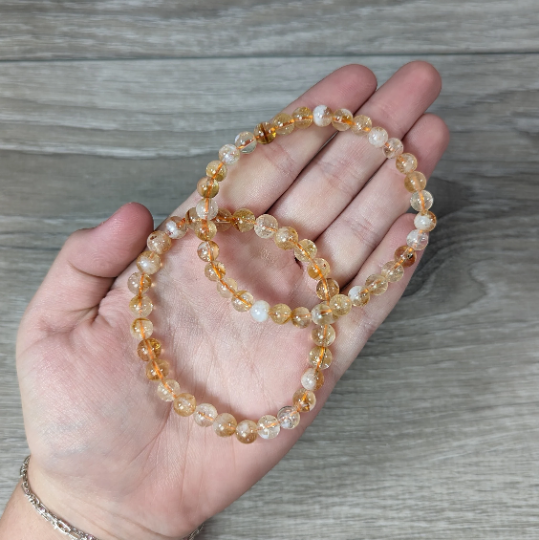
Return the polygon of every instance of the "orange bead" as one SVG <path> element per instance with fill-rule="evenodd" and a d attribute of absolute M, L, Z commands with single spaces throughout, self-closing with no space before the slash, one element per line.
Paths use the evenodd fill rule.
<path fill-rule="evenodd" d="M 413 171 L 406 175 L 404 183 L 405 187 L 408 191 L 412 193 L 414 192 L 423 190 L 426 186 L 427 180 L 424 174 L 417 171 Z"/>
<path fill-rule="evenodd" d="M 268 144 L 272 142 L 276 137 L 277 133 L 274 126 L 269 122 L 262 122 L 255 127 L 254 132 L 255 138 L 259 144 Z"/>
<path fill-rule="evenodd" d="M 213 198 L 218 194 L 219 190 L 219 184 L 217 180 L 213 178 L 203 177 L 198 181 L 197 188 L 198 193 L 204 198 Z"/>
<path fill-rule="evenodd" d="M 311 278 L 320 280 L 321 278 L 326 277 L 330 272 L 330 265 L 325 259 L 321 258 L 315 258 L 309 265 L 307 270 L 308 274 Z"/>
<path fill-rule="evenodd" d="M 411 266 L 415 263 L 417 258 L 415 250 L 407 245 L 403 245 L 396 249 L 394 256 L 395 261 L 399 261 L 403 267 L 407 267 Z"/>
<path fill-rule="evenodd" d="M 144 361 L 149 361 L 157 358 L 160 356 L 162 347 L 160 342 L 154 338 L 148 338 L 141 341 L 138 345 L 137 349 L 137 353 L 140 359 Z"/>

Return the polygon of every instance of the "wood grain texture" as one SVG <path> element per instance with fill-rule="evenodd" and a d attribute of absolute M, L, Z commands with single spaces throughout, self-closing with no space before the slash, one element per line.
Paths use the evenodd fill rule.
<path fill-rule="evenodd" d="M 440 224 L 404 297 L 336 387 L 322 412 L 288 456 L 248 493 L 208 523 L 201 539 L 331 538 L 336 540 L 381 539 L 493 540 L 538 539 L 539 357 L 538 348 L 539 290 L 537 282 L 539 223 L 538 207 L 539 55 L 443 55 L 430 57 L 444 79 L 443 94 L 432 109 L 446 120 L 452 132 L 452 143 L 429 183 Z M 17 324 L 26 306 L 67 234 L 78 228 L 96 224 L 123 203 L 134 199 L 147 205 L 158 221 L 190 192 L 209 158 L 239 131 L 272 114 L 333 69 L 352 61 L 368 65 L 382 82 L 412 56 L 345 56 L 329 58 L 267 58 L 96 62 L 0 63 L 0 270 L 4 315 L 0 320 L 0 507 L 7 502 L 26 448 L 13 359 Z M 208 124 L 199 124 L 200 111 L 208 115 Z"/>
<path fill-rule="evenodd" d="M 455 0 L 451 2 L 426 2 L 422 0 L 361 0 L 305 0 L 269 2 L 262 0 L 243 0 L 239 2 L 122 0 L 75 1 L 11 0 L 0 4 L 0 59 L 90 59 L 198 57 L 313 56 L 369 54 L 535 52 L 539 50 L 536 26 L 538 9 L 535 0 Z"/>

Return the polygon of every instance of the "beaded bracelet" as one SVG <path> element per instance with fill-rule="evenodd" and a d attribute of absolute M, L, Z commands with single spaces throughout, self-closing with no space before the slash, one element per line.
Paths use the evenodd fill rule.
<path fill-rule="evenodd" d="M 300 423 L 300 413 L 312 410 L 316 403 L 315 391 L 325 383 L 323 372 L 332 362 L 332 354 L 329 348 L 335 340 L 336 335 L 332 324 L 350 312 L 353 306 L 364 307 L 373 295 L 383 294 L 391 282 L 400 281 L 405 269 L 416 262 L 416 251 L 426 248 L 430 233 L 436 225 L 436 217 L 431 211 L 433 196 L 425 190 L 426 178 L 417 168 L 417 159 L 413 154 L 403 153 L 403 144 L 399 139 L 389 138 L 386 129 L 372 126 L 371 118 L 363 115 L 355 116 L 345 108 L 332 112 L 326 105 L 319 105 L 312 111 L 306 107 L 299 107 L 291 115 L 281 112 L 270 121 L 258 124 L 252 132 L 242 132 L 236 137 L 234 145 L 226 144 L 219 151 L 219 160 L 211 161 L 206 168 L 206 176 L 198 180 L 197 191 L 203 198 L 182 217 L 172 216 L 165 221 L 164 230 L 155 230 L 148 238 L 148 250 L 140 254 L 136 262 L 139 271 L 128 277 L 128 287 L 136 295 L 128 306 L 137 317 L 130 326 L 131 334 L 140 341 L 137 349 L 138 357 L 147 362 L 146 375 L 149 380 L 158 382 L 157 393 L 164 401 L 173 402 L 174 411 L 181 416 L 193 416 L 196 423 L 203 427 L 213 426 L 215 433 L 222 437 L 236 436 L 241 443 L 252 443 L 258 438 L 271 439 L 277 436 L 281 429 L 293 429 Z M 393 260 L 384 264 L 379 274 L 370 275 L 363 286 L 352 287 L 347 295 L 341 294 L 338 283 L 329 277 L 330 265 L 325 259 L 317 257 L 317 248 L 311 240 L 298 240 L 298 233 L 291 227 L 280 227 L 273 216 L 264 214 L 256 218 L 250 210 L 242 207 L 233 213 L 218 206 L 215 199 L 221 183 L 227 176 L 227 167 L 236 163 L 241 155 L 253 152 L 259 144 L 269 144 L 278 136 L 288 135 L 296 129 L 304 129 L 313 124 L 323 127 L 331 124 L 339 131 L 351 130 L 355 134 L 367 136 L 369 143 L 381 149 L 387 159 L 396 159 L 396 168 L 405 175 L 404 186 L 411 194 L 411 205 L 418 213 L 414 220 L 415 229 L 407 235 L 407 244 L 396 249 Z M 218 414 L 216 408 L 208 403 L 197 404 L 194 395 L 182 391 L 177 380 L 167 378 L 170 370 L 169 363 L 161 358 L 162 346 L 160 341 L 152 337 L 153 323 L 147 318 L 153 308 L 153 301 L 145 294 L 153 283 L 153 275 L 162 267 L 162 255 L 172 247 L 172 241 L 183 237 L 190 228 L 202 242 L 197 249 L 198 257 L 206 263 L 205 276 L 216 283 L 220 295 L 231 300 L 233 308 L 241 312 L 249 311 L 255 321 L 264 322 L 269 318 L 281 326 L 289 321 L 298 328 L 307 328 L 312 322 L 316 325 L 311 334 L 315 346 L 309 353 L 309 367 L 301 377 L 301 386 L 293 395 L 292 404 L 282 407 L 275 416 L 265 415 L 257 421 L 245 420 L 239 422 L 229 413 Z M 312 308 L 300 307 L 293 309 L 282 303 L 271 306 L 264 300 L 255 300 L 247 290 L 239 290 L 236 281 L 226 277 L 226 268 L 218 259 L 219 247 L 213 240 L 218 231 L 224 231 L 233 225 L 240 233 L 252 230 L 261 238 L 272 238 L 279 248 L 293 251 L 297 260 L 308 264 L 307 273 L 317 281 L 316 294 L 322 302 Z"/>

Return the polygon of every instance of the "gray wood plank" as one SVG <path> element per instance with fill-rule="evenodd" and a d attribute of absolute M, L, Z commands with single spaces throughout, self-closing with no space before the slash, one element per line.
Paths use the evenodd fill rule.
<path fill-rule="evenodd" d="M 489 0 L 438 2 L 387 0 L 383 2 L 376 0 L 328 0 L 284 2 L 266 2 L 262 0 L 246 0 L 239 2 L 194 1 L 182 2 L 148 2 L 141 0 L 74 1 L 10 0 L 0 4 L 0 58 L 8 60 L 19 59 L 53 59 L 82 58 L 86 59 L 158 57 L 239 57 L 284 55 L 313 56 L 368 54 L 538 52 L 538 45 L 536 28 L 538 8 L 534 0 L 495 1 Z"/>
<path fill-rule="evenodd" d="M 539 477 L 538 350 L 539 289 L 535 286 L 539 239 L 537 134 L 539 130 L 538 55 L 450 56 L 432 57 L 444 80 L 443 94 L 432 109 L 446 119 L 453 135 L 449 149 L 429 184 L 440 220 L 421 265 L 400 303 L 339 383 L 326 406 L 290 454 L 243 497 L 208 523 L 202 538 L 237 539 L 301 537 L 347 539 L 536 539 L 539 525 L 537 483 Z M 203 167 L 221 144 L 260 119 L 269 117 L 330 70 L 354 60 L 370 66 L 382 81 L 410 57 L 357 56 L 352 58 L 191 60 L 110 62 L 6 63 L 0 65 L 0 290 L 5 301 L 0 334 L 0 508 L 7 502 L 26 448 L 13 359 L 16 330 L 21 314 L 68 233 L 78 228 L 96 224 L 124 202 L 135 199 L 147 205 L 159 220 L 191 191 Z M 195 122 L 201 110 L 208 114 L 208 124 Z"/>

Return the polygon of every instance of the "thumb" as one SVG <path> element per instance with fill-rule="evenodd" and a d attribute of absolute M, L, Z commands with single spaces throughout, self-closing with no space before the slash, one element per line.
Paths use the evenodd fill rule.
<path fill-rule="evenodd" d="M 153 230 L 153 219 L 149 211 L 143 206 L 137 203 L 127 203 L 104 222 L 94 228 L 78 230 L 69 236 L 27 309 L 22 321 L 30 324 L 32 330 L 49 334 L 55 331 L 64 331 L 70 329 L 86 318 L 95 317 L 100 302 L 111 286 L 114 280 L 143 250 L 148 236 Z M 39 337 L 34 334 L 34 339 Z"/>

